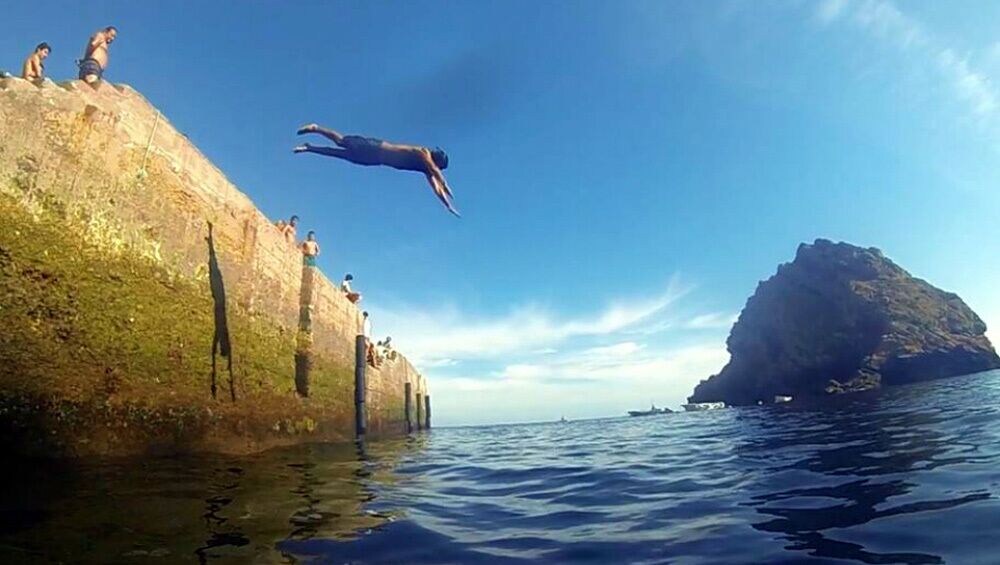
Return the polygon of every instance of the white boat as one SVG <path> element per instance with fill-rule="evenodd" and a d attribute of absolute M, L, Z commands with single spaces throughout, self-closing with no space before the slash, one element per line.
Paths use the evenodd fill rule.
<path fill-rule="evenodd" d="M 656 408 L 655 404 L 651 406 L 650 410 L 644 411 L 628 411 L 629 417 L 638 417 L 654 415 L 672 413 L 672 410 L 665 408 Z"/>
<path fill-rule="evenodd" d="M 720 409 L 726 408 L 726 404 L 723 402 L 704 402 L 702 403 L 690 403 L 682 405 L 685 411 L 693 412 L 694 411 L 702 411 Z"/>

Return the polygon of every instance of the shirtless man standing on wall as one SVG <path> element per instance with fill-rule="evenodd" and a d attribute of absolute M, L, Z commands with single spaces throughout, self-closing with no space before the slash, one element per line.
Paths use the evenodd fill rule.
<path fill-rule="evenodd" d="M 103 73 L 107 67 L 109 55 L 108 51 L 109 45 L 116 39 L 117 29 L 113 26 L 108 26 L 94 34 L 90 39 L 85 51 L 84 57 L 78 62 L 79 68 L 79 78 L 90 84 L 102 79 Z"/>
<path fill-rule="evenodd" d="M 306 239 L 301 244 L 300 248 L 303 254 L 303 265 L 315 267 L 316 265 L 316 259 L 320 253 L 320 248 L 318 243 L 315 238 L 315 231 L 309 231 Z"/>
<path fill-rule="evenodd" d="M 25 61 L 22 68 L 22 78 L 26 80 L 37 81 L 44 78 L 44 66 L 43 62 L 49 55 L 51 50 L 49 45 L 43 42 L 37 46 L 33 52 Z"/>

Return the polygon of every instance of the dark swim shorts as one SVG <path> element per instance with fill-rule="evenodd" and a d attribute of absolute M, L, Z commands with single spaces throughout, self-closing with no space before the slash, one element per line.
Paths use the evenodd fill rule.
<path fill-rule="evenodd" d="M 377 165 L 382 164 L 382 140 L 375 138 L 351 135 L 342 137 L 342 147 L 346 149 L 351 153 L 350 160 L 358 164 L 367 165 Z"/>
<path fill-rule="evenodd" d="M 96 75 L 99 79 L 102 78 L 103 73 L 103 69 L 99 63 L 93 59 L 89 58 L 79 62 L 79 73 L 78 78 L 83 79 L 87 76 L 92 75 Z"/>

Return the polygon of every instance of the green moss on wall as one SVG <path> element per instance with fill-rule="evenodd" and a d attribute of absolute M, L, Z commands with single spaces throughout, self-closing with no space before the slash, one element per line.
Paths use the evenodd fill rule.
<path fill-rule="evenodd" d="M 207 279 L 180 276 L 163 264 L 140 254 L 110 253 L 88 239 L 86 229 L 55 202 L 27 198 L 16 186 L 0 192 L 0 325 L 0 379 L 4 401 L 0 409 L 45 428 L 81 432 L 89 426 L 171 437 L 178 441 L 198 437 L 222 415 L 234 433 L 277 428 L 286 433 L 284 422 L 292 422 L 291 433 L 335 432 L 352 417 L 352 369 L 316 359 L 310 397 L 305 404 L 294 396 L 295 332 L 229 303 L 229 321 L 237 402 L 230 406 L 227 393 L 213 401 L 210 394 L 211 350 L 214 328 L 212 296 Z M 219 361 L 219 391 L 229 391 L 224 360 Z"/>

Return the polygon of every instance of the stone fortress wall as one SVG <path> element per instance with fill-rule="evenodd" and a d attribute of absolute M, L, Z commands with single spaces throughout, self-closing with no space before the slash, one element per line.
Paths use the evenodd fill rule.
<path fill-rule="evenodd" d="M 0 325 L 18 329 L 0 340 L 0 385 L 6 424 L 32 437 L 32 429 L 47 429 L 65 451 L 126 453 L 150 449 L 206 449 L 239 452 L 285 443 L 353 438 L 354 429 L 355 338 L 360 328 L 358 310 L 322 272 L 302 266 L 301 256 L 254 204 L 144 97 L 126 85 L 42 82 L 40 86 L 17 78 L 0 78 L 0 198 L 3 205 L 0 235 Z M 367 371 L 368 429 L 379 435 L 416 427 L 416 406 L 423 412 L 428 383 L 402 355 Z M 211 398 L 212 346 L 221 322 L 232 342 L 232 391 L 226 359 L 216 359 L 217 398 Z M 308 395 L 296 394 L 296 355 L 309 352 Z M 126 415 L 138 411 L 151 413 L 155 426 Z M 216 287 L 225 288 L 225 311 L 220 319 Z M 407 382 L 411 393 L 411 422 L 405 422 Z"/>

